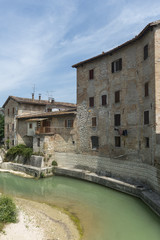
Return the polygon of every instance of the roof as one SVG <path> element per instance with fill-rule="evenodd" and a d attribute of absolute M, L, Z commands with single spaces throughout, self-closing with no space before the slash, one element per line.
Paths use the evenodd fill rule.
<path fill-rule="evenodd" d="M 76 104 L 63 102 L 54 102 L 56 101 L 52 102 L 52 103 L 47 100 L 41 100 L 26 98 L 17 97 L 13 96 L 9 96 L 3 106 L 3 109 L 10 99 L 11 99 L 17 102 L 17 103 L 24 104 L 37 105 L 42 106 L 51 105 L 57 107 L 68 107 L 75 108 L 76 106 Z"/>
<path fill-rule="evenodd" d="M 103 52 L 103 53 L 96 56 L 80 62 L 76 64 L 75 64 L 71 67 L 76 68 L 86 63 L 91 62 L 96 59 L 101 58 L 105 56 L 110 55 L 124 47 L 128 46 L 128 45 L 133 43 L 135 42 L 143 36 L 145 36 L 143 35 L 154 27 L 152 26 L 156 26 L 160 24 L 160 20 L 154 22 L 152 22 L 147 25 L 139 34 L 132 39 L 126 42 L 121 45 L 117 46 L 117 47 L 110 50 L 106 52 Z"/>
<path fill-rule="evenodd" d="M 38 119 L 48 117 L 54 117 L 68 115 L 75 115 L 76 113 L 76 111 L 59 111 L 55 112 L 48 112 L 32 114 L 26 114 L 17 116 L 17 119 L 34 119 L 35 122 L 36 117 L 38 122 Z"/>

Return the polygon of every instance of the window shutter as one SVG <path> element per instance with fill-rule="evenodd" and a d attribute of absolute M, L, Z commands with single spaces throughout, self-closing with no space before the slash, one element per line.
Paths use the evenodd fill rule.
<path fill-rule="evenodd" d="M 120 58 L 119 61 L 119 70 L 122 70 L 122 58 Z"/>

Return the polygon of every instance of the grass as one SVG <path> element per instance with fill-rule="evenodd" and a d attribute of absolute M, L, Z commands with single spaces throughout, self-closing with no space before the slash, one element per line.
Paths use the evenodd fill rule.
<path fill-rule="evenodd" d="M 17 211 L 16 206 L 12 199 L 10 197 L 6 196 L 2 196 L 4 195 L 0 196 L 0 231 L 2 231 L 5 224 L 8 223 L 15 223 L 17 220 Z"/>

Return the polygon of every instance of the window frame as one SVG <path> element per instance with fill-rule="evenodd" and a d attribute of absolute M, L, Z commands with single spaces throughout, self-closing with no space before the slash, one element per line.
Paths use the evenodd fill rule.
<path fill-rule="evenodd" d="M 106 106 L 107 104 L 107 95 L 103 95 L 102 94 L 101 99 L 102 106 Z"/>
<path fill-rule="evenodd" d="M 94 97 L 89 97 L 89 107 L 94 107 Z"/>
<path fill-rule="evenodd" d="M 65 119 L 65 128 L 73 128 L 74 120 L 72 119 Z"/>
<path fill-rule="evenodd" d="M 122 58 L 120 58 L 116 60 L 111 63 L 111 72 L 113 73 L 118 72 L 122 70 Z"/>
<path fill-rule="evenodd" d="M 121 126 L 121 114 L 114 114 L 114 126 L 117 127 Z"/>
<path fill-rule="evenodd" d="M 120 90 L 116 91 L 115 92 L 115 103 L 119 103 L 120 101 Z"/>
<path fill-rule="evenodd" d="M 94 78 L 94 69 L 90 69 L 89 72 L 89 80 L 93 80 Z"/>
<path fill-rule="evenodd" d="M 91 138 L 92 150 L 98 150 L 99 148 L 99 137 L 97 136 L 91 136 Z"/>
<path fill-rule="evenodd" d="M 146 82 L 144 85 L 144 96 L 147 97 L 149 96 L 149 82 Z"/>
<path fill-rule="evenodd" d="M 97 125 L 97 118 L 96 117 L 92 117 L 92 127 L 96 127 Z"/>
<path fill-rule="evenodd" d="M 144 125 L 148 125 L 149 123 L 149 110 L 145 110 L 147 111 L 144 111 Z"/>
<path fill-rule="evenodd" d="M 148 45 L 147 43 L 144 47 L 144 51 L 143 49 L 144 53 L 144 59 L 145 61 L 148 57 Z"/>

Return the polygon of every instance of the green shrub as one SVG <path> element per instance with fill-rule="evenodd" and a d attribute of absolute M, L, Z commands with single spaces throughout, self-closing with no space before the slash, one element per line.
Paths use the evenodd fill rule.
<path fill-rule="evenodd" d="M 16 206 L 11 198 L 10 198 L 6 196 L 0 196 L 0 222 L 1 227 L 0 227 L 2 231 L 3 225 L 3 223 L 11 223 L 11 222 L 15 223 L 17 220 L 17 211 Z"/>
<path fill-rule="evenodd" d="M 40 174 L 40 178 L 44 178 L 45 176 L 45 175 L 42 171 Z"/>
<path fill-rule="evenodd" d="M 54 160 L 52 162 L 52 166 L 58 166 L 57 162 Z"/>
<path fill-rule="evenodd" d="M 16 158 L 16 156 L 22 156 L 26 159 L 29 159 L 31 156 L 33 152 L 32 148 L 28 148 L 26 145 L 20 144 L 18 145 L 13 147 L 8 150 L 6 154 L 6 158 L 9 158 L 7 159 L 12 160 Z"/>

